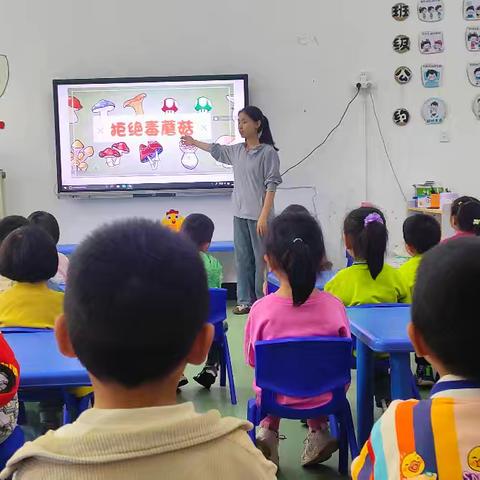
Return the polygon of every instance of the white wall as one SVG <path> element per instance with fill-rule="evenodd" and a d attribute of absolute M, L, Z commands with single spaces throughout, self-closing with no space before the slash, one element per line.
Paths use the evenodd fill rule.
<path fill-rule="evenodd" d="M 62 242 L 79 241 L 90 229 L 109 219 L 137 215 L 160 218 L 166 209 L 176 207 L 186 214 L 200 210 L 212 216 L 217 226 L 216 239 L 232 239 L 229 199 L 214 197 L 198 199 L 58 200 L 55 195 L 55 166 L 51 78 L 77 78 L 123 76 L 246 73 L 250 74 L 252 102 L 261 106 L 270 117 L 284 168 L 294 163 L 318 143 L 336 121 L 353 91 L 352 84 L 361 69 L 370 70 L 377 85 L 375 93 L 388 144 L 403 187 L 410 194 L 410 184 L 427 179 L 441 180 L 462 193 L 480 194 L 478 147 L 478 124 L 471 112 L 471 102 L 477 91 L 468 84 L 465 72 L 467 60 L 475 54 L 468 54 L 464 45 L 465 25 L 458 2 L 446 0 L 447 20 L 433 27 L 445 31 L 447 52 L 437 58 L 421 56 L 416 46 L 416 34 L 429 26 L 413 18 L 400 25 L 389 16 L 392 3 L 379 0 L 356 2 L 349 0 L 300 0 L 294 3 L 274 0 L 232 2 L 223 0 L 170 2 L 110 0 L 52 0 L 40 2 L 20 0 L 3 3 L 0 15 L 0 52 L 9 56 L 12 77 L 5 96 L 0 99 L 0 119 L 6 121 L 7 129 L 0 132 L 0 167 L 7 171 L 7 212 L 27 214 L 34 209 L 48 209 L 58 216 L 62 226 Z M 399 227 L 406 211 L 404 201 L 394 184 L 368 107 L 367 148 L 364 139 L 364 99 L 358 99 L 348 117 L 329 143 L 304 165 L 285 177 L 285 186 L 315 185 L 318 191 L 317 205 L 327 236 L 331 257 L 341 260 L 340 223 L 347 210 L 367 198 L 384 207 L 389 217 L 393 243 L 399 243 Z M 419 107 L 430 94 L 419 83 L 420 64 L 434 59 L 445 64 L 445 87 L 439 90 L 450 108 L 447 128 L 453 140 L 448 144 L 439 144 L 440 127 L 422 125 Z M 408 32 L 413 35 L 413 51 L 402 57 L 392 51 L 391 42 L 395 34 Z M 415 80 L 403 88 L 393 81 L 393 70 L 403 62 L 415 69 Z M 391 123 L 392 111 L 399 106 L 408 106 L 414 118 L 409 126 L 400 129 Z M 281 191 L 281 204 L 302 200 L 311 206 L 309 191 Z M 369 189 L 365 188 L 365 152 L 369 155 Z"/>

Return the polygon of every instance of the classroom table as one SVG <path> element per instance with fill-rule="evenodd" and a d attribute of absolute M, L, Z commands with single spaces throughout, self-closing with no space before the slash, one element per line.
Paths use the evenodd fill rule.
<path fill-rule="evenodd" d="M 210 244 L 209 252 L 215 253 L 216 252 L 234 252 L 234 245 L 233 241 L 215 241 Z M 64 255 L 69 256 L 76 250 L 77 244 L 63 244 L 57 246 L 57 250 Z"/>
<path fill-rule="evenodd" d="M 348 308 L 347 311 L 352 333 L 357 339 L 357 430 L 359 445 L 363 445 L 368 438 L 373 425 L 373 390 L 374 368 L 374 352 L 389 353 L 390 359 L 391 392 L 392 400 L 412 398 L 412 374 L 410 364 L 410 354 L 414 350 L 407 333 L 407 326 L 410 320 L 411 310 L 408 305 L 396 306 L 372 307 L 366 308 L 356 307 Z"/>
<path fill-rule="evenodd" d="M 20 389 L 34 389 L 84 386 L 92 384 L 86 370 L 77 359 L 65 357 L 58 350 L 53 330 L 45 329 L 40 330 L 7 328 L 2 330 L 4 337 L 14 352 L 20 368 Z"/>
<path fill-rule="evenodd" d="M 323 291 L 325 285 L 328 281 L 334 277 L 337 272 L 336 270 L 330 270 L 328 271 L 324 271 L 318 275 L 315 287 L 316 288 Z M 280 283 L 278 279 L 273 272 L 269 272 L 267 276 L 267 290 L 269 294 L 274 292 L 279 289 Z"/>

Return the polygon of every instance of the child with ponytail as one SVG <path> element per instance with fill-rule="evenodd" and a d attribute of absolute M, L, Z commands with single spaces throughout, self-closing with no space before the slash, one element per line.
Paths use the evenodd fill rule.
<path fill-rule="evenodd" d="M 451 237 L 444 240 L 444 242 L 459 238 L 476 236 L 480 236 L 480 201 L 474 197 L 463 196 L 457 199 L 452 203 L 451 212 L 451 224 L 457 233 Z"/>
<path fill-rule="evenodd" d="M 257 301 L 252 308 L 246 325 L 244 348 L 246 361 L 250 366 L 255 367 L 255 342 L 289 337 L 330 336 L 350 337 L 349 325 L 344 307 L 340 301 L 331 295 L 315 289 L 316 277 L 325 262 L 325 248 L 321 227 L 310 214 L 298 214 L 287 210 L 272 221 L 266 240 L 266 259 L 269 267 L 276 275 L 280 282 L 279 290 Z M 337 448 L 336 440 L 328 433 L 328 418 L 308 419 L 309 430 L 301 460 L 302 465 L 306 466 L 322 462 L 328 459 Z M 266 457 L 278 465 L 279 461 L 278 450 L 280 417 L 267 416 L 262 421 L 257 436 L 257 445 Z M 314 408 L 329 402 L 332 395 L 328 393 L 314 398 L 300 398 L 282 397 L 277 399 L 281 403 L 300 408 Z M 260 389 L 253 385 L 258 395 L 260 395 Z"/>
<path fill-rule="evenodd" d="M 411 292 L 401 273 L 396 269 L 384 263 L 388 237 L 385 218 L 381 210 L 371 207 L 361 207 L 350 212 L 344 222 L 344 238 L 347 251 L 354 258 L 354 263 L 349 267 L 342 270 L 331 280 L 325 286 L 325 291 L 329 292 L 341 300 L 346 307 L 366 304 L 389 303 L 411 303 Z M 390 390 L 390 378 L 388 368 L 383 362 L 376 362 L 375 370 L 374 393 L 377 407 L 385 409 L 391 401 Z"/>
<path fill-rule="evenodd" d="M 372 207 L 361 207 L 349 213 L 344 222 L 344 239 L 348 253 L 355 259 L 353 265 L 340 271 L 334 278 L 325 285 L 325 290 L 331 293 L 341 300 L 346 307 L 357 305 L 381 303 L 411 303 L 411 294 L 401 274 L 394 268 L 384 263 L 388 237 L 385 218 L 381 211 Z"/>

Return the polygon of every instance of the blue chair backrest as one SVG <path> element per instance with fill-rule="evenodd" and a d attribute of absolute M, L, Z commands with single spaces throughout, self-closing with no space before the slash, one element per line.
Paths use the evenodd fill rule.
<path fill-rule="evenodd" d="M 210 301 L 208 322 L 214 324 L 222 322 L 227 318 L 226 306 L 227 298 L 227 290 L 220 288 L 210 288 L 209 291 L 210 297 Z"/>
<path fill-rule="evenodd" d="M 255 380 L 258 387 L 275 393 L 293 397 L 311 397 L 339 389 L 344 391 L 345 385 L 351 382 L 350 370 L 352 346 L 351 338 L 331 337 L 305 337 L 301 338 L 289 338 L 255 342 Z"/>
<path fill-rule="evenodd" d="M 42 328 L 20 327 L 2 327 L 1 326 L 0 331 L 5 334 L 12 333 L 27 333 L 46 332 L 50 332 L 54 329 L 48 328 Z"/>
<path fill-rule="evenodd" d="M 351 309 L 356 308 L 380 308 L 401 307 L 411 307 L 411 304 L 401 303 L 379 303 L 377 304 L 364 304 L 347 307 L 347 308 Z"/>

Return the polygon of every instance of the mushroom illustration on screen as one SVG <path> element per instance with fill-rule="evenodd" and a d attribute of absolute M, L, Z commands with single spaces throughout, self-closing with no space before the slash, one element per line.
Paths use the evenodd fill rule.
<path fill-rule="evenodd" d="M 173 98 L 169 97 L 164 99 L 162 108 L 161 110 L 165 113 L 176 113 L 178 110 L 177 101 Z"/>
<path fill-rule="evenodd" d="M 74 124 L 78 122 L 78 117 L 76 112 L 82 109 L 83 107 L 78 99 L 74 96 L 69 96 L 68 98 L 69 118 L 69 122 L 70 124 Z"/>
<path fill-rule="evenodd" d="M 127 100 L 123 103 L 123 107 L 126 108 L 131 107 L 134 111 L 136 116 L 137 115 L 144 115 L 143 102 L 147 95 L 144 93 L 140 93 L 134 97 Z"/>
<path fill-rule="evenodd" d="M 120 159 L 121 155 L 120 152 L 114 149 L 109 147 L 99 152 L 99 157 L 101 158 L 105 158 L 106 164 L 107 166 L 112 167 L 119 166 L 120 164 Z"/>
<path fill-rule="evenodd" d="M 112 148 L 113 148 L 119 151 L 121 155 L 126 154 L 128 154 L 130 151 L 128 145 L 124 142 L 113 143 Z"/>
<path fill-rule="evenodd" d="M 86 171 L 88 168 L 88 159 L 94 155 L 94 147 L 90 146 L 85 147 L 83 143 L 77 139 L 71 144 L 71 158 L 72 174 L 76 175 L 79 171 L 82 172 Z"/>
<path fill-rule="evenodd" d="M 197 112 L 206 113 L 210 112 L 213 108 L 211 101 L 206 97 L 202 96 L 197 98 L 197 102 L 194 108 Z"/>
<path fill-rule="evenodd" d="M 99 115 L 102 120 L 106 119 L 108 115 L 108 113 L 114 110 L 116 105 L 112 102 L 108 100 L 102 99 L 92 106 L 91 111 L 94 115 Z"/>
<path fill-rule="evenodd" d="M 149 163 L 153 171 L 158 168 L 160 154 L 163 152 L 163 147 L 159 142 L 155 141 L 149 141 L 147 145 L 141 144 L 139 147 L 140 159 L 141 163 Z"/>
<path fill-rule="evenodd" d="M 197 166 L 199 162 L 196 154 L 197 148 L 195 145 L 187 145 L 181 140 L 179 144 L 180 149 L 183 154 L 181 160 L 182 165 L 189 170 L 194 170 Z"/>

